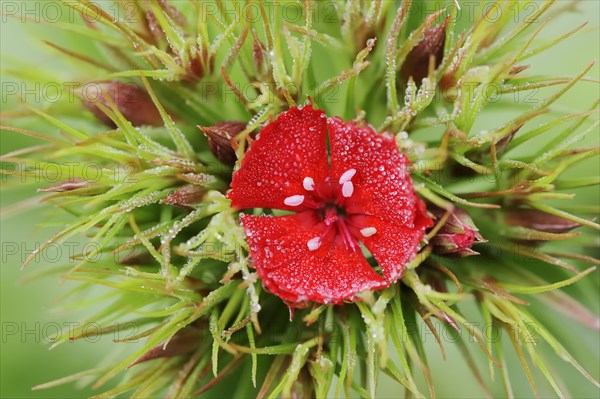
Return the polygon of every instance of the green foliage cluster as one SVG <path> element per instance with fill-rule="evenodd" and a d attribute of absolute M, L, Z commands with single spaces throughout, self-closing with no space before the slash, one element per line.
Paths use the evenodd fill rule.
<path fill-rule="evenodd" d="M 161 126 L 135 126 L 120 100 L 106 96 L 95 105 L 113 126 L 108 129 L 79 103 L 60 102 L 47 106 L 24 105 L 17 111 L 5 114 L 2 131 L 36 137 L 44 144 L 2 155 L 2 162 L 23 165 L 19 170 L 3 169 L 4 173 L 27 178 L 51 167 L 71 180 L 47 189 L 43 201 L 56 207 L 56 220 L 67 225 L 38 250 L 74 237 L 88 236 L 94 251 L 76 256 L 77 263 L 42 271 L 81 283 L 66 297 L 83 309 L 101 303 L 100 310 L 87 318 L 103 326 L 93 334 L 111 334 L 117 326 L 132 323 L 140 330 L 126 339 L 141 342 L 134 351 L 115 362 L 37 387 L 41 388 L 92 377 L 95 388 L 120 377 L 115 387 L 97 395 L 99 399 L 127 394 L 133 397 L 191 397 L 212 389 L 231 396 L 296 397 L 339 395 L 376 397 L 378 378 L 384 372 L 414 397 L 434 397 L 434 384 L 417 324 L 424 322 L 444 349 L 440 328 L 463 332 L 455 344 L 487 393 L 485 373 L 478 369 L 471 353 L 474 348 L 487 354 L 490 376 L 499 375 L 509 397 L 513 396 L 503 341 L 488 339 L 496 334 L 508 336 L 535 394 L 539 389 L 532 369 L 536 368 L 558 396 L 569 396 L 564 383 L 549 367 L 537 345 L 529 339 L 533 332 L 595 385 L 599 383 L 582 368 L 527 303 L 535 297 L 555 312 L 562 311 L 596 329 L 598 318 L 577 301 L 556 289 L 576 282 L 594 271 L 598 224 L 590 217 L 598 213 L 597 204 L 572 203 L 573 189 L 599 185 L 598 176 L 569 177 L 569 171 L 580 162 L 598 155 L 598 147 L 577 147 L 587 134 L 598 132 L 597 101 L 574 114 L 553 110 L 555 101 L 586 76 L 591 64 L 574 77 L 541 76 L 525 69 L 526 61 L 577 33 L 584 25 L 546 42 L 536 39 L 552 15 L 563 11 L 557 2 L 498 1 L 471 24 L 461 21 L 459 4 L 453 2 L 433 13 L 419 12 L 419 2 L 366 1 L 191 1 L 139 0 L 94 3 L 88 0 L 68 0 L 63 4 L 82 16 L 79 23 L 55 23 L 50 27 L 60 31 L 59 39 L 48 44 L 73 62 L 72 76 L 80 81 L 79 95 L 96 82 L 115 80 L 134 83 L 144 90 L 160 114 Z M 380 292 L 366 293 L 360 302 L 338 306 L 319 306 L 297 311 L 292 320 L 284 303 L 263 291 L 248 255 L 244 233 L 225 195 L 234 168 L 218 161 L 199 129 L 227 120 L 244 121 L 246 128 L 236 137 L 234 146 L 240 159 L 260 127 L 291 106 L 310 102 L 332 115 L 366 121 L 394 135 L 413 163 L 412 176 L 420 196 L 450 213 L 458 206 L 468 210 L 487 242 L 474 248 L 481 254 L 459 259 L 436 255 L 426 242 L 400 283 Z M 516 209 L 536 210 L 582 227 L 576 232 L 548 232 L 531 226 L 507 224 L 506 217 Z M 510 105 L 515 93 L 525 94 L 548 86 L 556 89 L 537 105 L 517 104 L 518 116 L 482 131 L 477 119 Z M 417 66 L 425 76 L 417 82 L 402 72 L 434 34 L 443 35 L 438 60 L 433 53 Z M 52 82 L 58 79 L 48 71 L 25 65 L 6 71 L 24 79 Z M 20 120 L 31 117 L 46 121 L 48 128 L 37 133 L 20 127 Z M 56 345 L 90 334 L 81 328 L 57 339 Z M 109 287 L 101 296 L 83 299 L 89 287 Z M 184 188 L 193 194 L 190 201 L 173 205 Z M 558 131 L 542 145 L 534 145 L 542 135 Z M 88 163 L 96 164 L 94 180 L 89 177 Z M 431 238 L 443 223 L 442 219 L 427 238 Z M 422 387 L 415 374 L 426 377 Z M 482 319 L 489 332 L 476 325 Z M 476 304 L 477 312 L 464 309 Z"/>

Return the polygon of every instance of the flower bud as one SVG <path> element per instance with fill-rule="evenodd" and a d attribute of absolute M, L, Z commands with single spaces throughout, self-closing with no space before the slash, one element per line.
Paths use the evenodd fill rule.
<path fill-rule="evenodd" d="M 512 127 L 512 128 L 507 135 L 506 135 L 496 143 L 496 154 L 500 154 L 501 153 L 505 150 L 516 134 L 521 128 L 525 123 L 522 123 L 517 125 Z"/>
<path fill-rule="evenodd" d="M 264 77 L 269 71 L 269 61 L 267 57 L 267 50 L 264 44 L 260 40 L 257 35 L 253 29 L 253 56 L 254 64 L 258 77 Z"/>
<path fill-rule="evenodd" d="M 509 72 L 509 75 L 511 78 L 530 67 L 529 65 L 514 65 Z"/>
<path fill-rule="evenodd" d="M 169 358 L 185 354 L 197 349 L 198 342 L 201 338 L 202 330 L 193 326 L 189 326 L 180 330 L 169 340 L 161 343 L 154 347 L 127 366 L 129 367 L 155 359 L 160 358 Z"/>
<path fill-rule="evenodd" d="M 66 180 L 47 187 L 37 189 L 38 192 L 65 192 L 85 187 L 90 183 L 88 180 L 79 179 L 77 178 Z"/>
<path fill-rule="evenodd" d="M 205 191 L 202 187 L 193 184 L 189 184 L 184 186 L 172 193 L 159 202 L 176 206 L 180 208 L 189 209 L 195 204 L 199 203 L 201 201 Z"/>
<path fill-rule="evenodd" d="M 315 397 L 314 386 L 312 379 L 307 368 L 305 367 L 300 370 L 297 377 L 290 388 L 290 390 L 285 397 L 289 397 L 291 399 L 295 399 L 310 398 Z"/>
<path fill-rule="evenodd" d="M 162 126 L 163 122 L 161 116 L 148 93 L 144 90 L 133 84 L 128 84 L 117 81 L 101 81 L 88 83 L 78 91 L 85 107 L 89 109 L 98 119 L 108 126 L 112 127 L 116 127 L 115 123 L 97 106 L 98 102 L 108 108 L 109 104 L 107 98 L 114 103 L 117 108 L 126 119 L 134 126 L 150 125 L 155 126 Z"/>
<path fill-rule="evenodd" d="M 410 77 L 419 85 L 423 78 L 427 77 L 429 69 L 430 56 L 435 56 L 435 67 L 437 68 L 441 63 L 443 56 L 448 17 L 441 24 L 433 27 L 425 31 L 423 35 L 423 39 L 409 52 L 400 70 L 400 77 L 404 82 L 408 81 Z"/>
<path fill-rule="evenodd" d="M 454 70 L 443 75 L 440 80 L 439 85 L 442 95 L 443 99 L 449 102 L 454 102 L 458 94 L 457 91 L 458 79 L 456 75 Z"/>
<path fill-rule="evenodd" d="M 171 4 L 170 4 L 168 0 L 159 0 L 158 3 L 163 10 L 171 19 L 173 21 L 179 25 L 179 26 L 184 27 L 187 25 L 187 21 L 184 15 L 179 11 Z"/>
<path fill-rule="evenodd" d="M 234 165 L 237 159 L 233 145 L 232 139 L 244 130 L 246 126 L 246 123 L 239 121 L 223 121 L 209 127 L 197 126 L 204 134 L 207 138 L 210 150 L 222 163 L 230 166 Z"/>
<path fill-rule="evenodd" d="M 119 265 L 127 266 L 150 265 L 154 263 L 155 261 L 154 257 L 148 252 L 143 252 L 133 251 L 128 253 L 120 259 L 116 260 Z"/>
<path fill-rule="evenodd" d="M 214 69 L 214 65 L 215 59 L 213 54 L 205 47 L 201 49 L 192 46 L 187 49 L 185 57 L 175 57 L 176 61 L 180 64 L 185 71 L 183 75 L 181 75 L 181 79 L 193 85 L 205 76 L 211 73 Z"/>
<path fill-rule="evenodd" d="M 461 257 L 475 255 L 479 254 L 470 248 L 474 245 L 486 241 L 479 233 L 478 229 L 466 211 L 460 208 L 455 207 L 445 223 L 434 237 L 430 241 L 433 246 L 433 250 L 436 254 Z M 433 206 L 427 207 L 434 215 L 436 220 L 440 220 L 445 214 L 447 210 Z"/>
<path fill-rule="evenodd" d="M 165 40 L 165 35 L 160 26 L 155 15 L 152 11 L 148 10 L 144 13 L 147 29 L 151 35 L 154 40 L 155 45 Z"/>
<path fill-rule="evenodd" d="M 581 224 L 567 219 L 534 209 L 524 208 L 519 208 L 508 211 L 505 215 L 505 221 L 510 225 L 524 227 L 548 233 L 558 234 L 567 232 L 577 227 L 581 226 Z"/>
<path fill-rule="evenodd" d="M 564 234 L 577 227 L 581 226 L 581 224 L 558 216 L 534 209 L 524 208 L 517 208 L 506 212 L 504 218 L 507 225 L 525 228 L 527 233 L 525 238 L 521 237 L 511 237 L 518 242 L 527 245 L 532 245 L 541 244 L 549 240 L 556 239 L 561 236 L 557 236 L 553 237 L 552 234 Z M 575 235 L 577 233 L 570 233 Z"/>

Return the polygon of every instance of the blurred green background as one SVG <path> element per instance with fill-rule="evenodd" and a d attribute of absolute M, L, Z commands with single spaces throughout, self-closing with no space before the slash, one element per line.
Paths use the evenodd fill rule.
<path fill-rule="evenodd" d="M 69 384 L 48 390 L 31 392 L 32 386 L 96 366 L 108 353 L 116 351 L 110 337 L 99 340 L 77 341 L 48 352 L 49 340 L 60 329 L 65 330 L 85 317 L 62 307 L 61 297 L 72 289 L 73 285 L 61 282 L 56 274 L 25 283 L 23 279 L 45 269 L 49 265 L 67 261 L 68 247 L 53 248 L 22 271 L 20 266 L 25 257 L 61 227 L 49 224 L 48 211 L 35 206 L 35 189 L 43 184 L 25 184 L 3 176 L 0 202 L 3 210 L 1 223 L 2 265 L 0 269 L 2 338 L 0 356 L 0 397 L 5 398 L 50 398 L 85 397 L 94 394 L 92 389 Z M 19 108 L 18 99 L 23 90 L 37 90 L 33 82 L 26 85 L 11 76 L 10 68 L 31 68 L 57 72 L 66 81 L 78 79 L 76 70 L 65 68 L 66 63 L 50 48 L 42 44 L 41 40 L 51 40 L 57 33 L 52 25 L 39 26 L 8 16 L 15 9 L 28 12 L 30 19 L 40 16 L 47 21 L 55 21 L 55 11 L 65 9 L 43 5 L 57 2 L 1 1 L 2 9 L 0 31 L 1 44 L 2 124 L 12 124 L 4 118 Z M 599 25 L 600 1 L 579 1 L 575 12 L 566 9 L 554 18 L 540 36 L 550 38 L 569 30 L 587 20 L 589 24 L 573 38 L 528 62 L 535 73 L 559 76 L 573 76 L 600 55 Z M 428 335 L 426 344 L 434 378 L 437 382 L 439 397 L 455 398 L 482 397 L 483 393 L 456 349 L 447 343 L 447 359 L 443 361 L 433 337 Z M 565 345 L 596 379 L 600 374 L 600 338 L 597 332 L 581 326 L 561 315 L 549 314 L 546 323 L 563 337 Z M 599 398 L 598 390 L 569 365 L 546 349 L 546 357 L 568 387 L 574 397 Z M 564 110 L 585 110 L 600 96 L 600 85 L 592 82 L 582 82 L 559 101 L 557 108 Z M 513 387 L 518 397 L 529 397 L 533 395 L 515 356 L 511 355 L 508 362 L 514 366 L 509 372 L 513 379 Z M 3 131 L 0 136 L 2 153 L 37 144 L 36 139 L 26 138 Z M 384 376 L 381 386 L 380 397 L 399 397 L 403 392 Z M 581 169 L 597 176 L 600 168 L 597 157 L 586 163 Z M 21 126 L 41 131 L 49 127 L 38 121 L 26 120 Z M 487 372 L 484 356 L 473 346 L 473 352 L 483 375 Z M 598 314 L 598 290 L 591 290 L 593 297 L 584 300 Z M 596 187 L 584 193 L 595 205 L 600 201 Z M 599 69 L 596 64 L 587 76 L 599 80 Z M 482 119 L 478 123 L 483 130 L 488 122 L 495 126 L 498 121 Z M 70 244 L 75 252 L 82 250 L 82 244 L 71 240 Z M 590 138 L 597 146 L 600 135 L 594 131 Z M 494 386 L 495 396 L 503 393 L 497 382 Z M 31 198 L 19 211 L 14 205 Z M 542 396 L 551 395 L 549 390 L 540 386 Z M 51 86 L 46 86 L 49 98 L 55 95 Z M 38 98 L 32 93 L 27 100 L 35 103 Z M 598 280 L 599 274 L 597 270 L 588 278 Z M 116 350 L 129 350 L 122 343 Z M 539 96 L 557 90 L 540 92 Z M 11 94 L 15 86 L 19 92 Z M 568 3 L 561 0 L 559 7 Z M 577 286 L 571 292 L 578 294 Z"/>

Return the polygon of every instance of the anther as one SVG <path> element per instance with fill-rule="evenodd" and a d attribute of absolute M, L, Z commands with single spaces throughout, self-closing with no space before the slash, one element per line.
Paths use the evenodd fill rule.
<path fill-rule="evenodd" d="M 305 177 L 303 181 L 303 186 L 305 190 L 309 191 L 313 191 L 315 188 L 315 183 L 313 178 L 309 177 Z"/>
<path fill-rule="evenodd" d="M 367 227 L 362 229 L 361 228 L 360 233 L 365 237 L 369 237 L 373 235 L 377 232 L 376 228 L 372 227 Z"/>
<path fill-rule="evenodd" d="M 351 181 L 347 181 L 343 183 L 342 188 L 342 195 L 347 198 L 351 197 L 354 191 L 354 187 L 352 182 Z"/>
<path fill-rule="evenodd" d="M 320 237 L 315 237 L 311 239 L 307 242 L 308 249 L 311 251 L 314 251 L 318 249 L 321 245 L 321 241 Z"/>
<path fill-rule="evenodd" d="M 288 206 L 297 206 L 301 205 L 304 201 L 305 196 L 301 195 L 294 195 L 284 199 L 284 204 Z"/>
<path fill-rule="evenodd" d="M 339 184 L 343 184 L 350 181 L 355 174 L 356 174 L 356 170 L 354 169 L 348 169 L 348 170 L 344 172 L 341 176 L 339 180 Z"/>

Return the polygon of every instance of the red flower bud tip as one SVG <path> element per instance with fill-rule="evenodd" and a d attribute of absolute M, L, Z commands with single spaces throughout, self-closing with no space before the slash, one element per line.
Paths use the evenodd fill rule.
<path fill-rule="evenodd" d="M 144 90 L 133 84 L 128 84 L 116 81 L 100 81 L 98 82 L 91 82 L 87 84 L 78 91 L 78 94 L 81 98 L 85 107 L 89 109 L 96 117 L 106 125 L 115 128 L 116 124 L 97 106 L 98 102 L 106 107 L 110 107 L 107 98 L 114 103 L 123 116 L 135 126 L 149 125 L 156 126 L 162 126 L 163 122 L 161 116 L 148 93 Z"/>
<path fill-rule="evenodd" d="M 152 264 L 155 260 L 153 256 L 148 252 L 140 252 L 134 251 L 127 254 L 117 261 L 118 265 L 129 266 L 144 265 L 148 265 Z"/>
<path fill-rule="evenodd" d="M 184 186 L 172 193 L 159 202 L 173 205 L 182 208 L 186 209 L 190 209 L 192 205 L 199 203 L 204 195 L 205 191 L 202 187 L 196 185 L 190 184 Z"/>
<path fill-rule="evenodd" d="M 505 214 L 505 221 L 508 225 L 522 227 L 543 233 L 560 234 L 566 233 L 575 228 L 581 226 L 581 224 L 570 220 L 534 209 L 522 208 L 510 210 Z M 518 240 L 515 241 L 528 245 L 542 244 L 546 241 L 541 234 L 540 239 Z M 532 238 L 536 238 L 535 234 Z"/>
<path fill-rule="evenodd" d="M 68 180 L 43 188 L 40 188 L 36 191 L 41 192 L 64 192 L 73 190 L 81 188 L 87 186 L 90 182 L 86 180 L 76 178 Z"/>
<path fill-rule="evenodd" d="M 479 233 L 479 231 L 466 211 L 460 208 L 455 208 L 439 231 L 430 241 L 433 246 L 433 250 L 436 254 L 461 257 L 467 256 L 479 254 L 471 249 L 472 246 L 486 241 Z M 446 210 L 431 205 L 430 210 L 435 216 L 435 220 L 439 220 L 445 215 Z"/>
<path fill-rule="evenodd" d="M 179 331 L 166 343 L 163 342 L 151 349 L 143 355 L 128 365 L 128 368 L 137 364 L 159 358 L 169 358 L 187 353 L 195 350 L 202 333 L 201 329 L 190 326 Z"/>
<path fill-rule="evenodd" d="M 180 26 L 184 28 L 187 24 L 187 21 L 183 14 L 176 9 L 172 4 L 170 4 L 168 0 L 159 0 L 159 4 L 160 6 L 170 18 Z"/>
<path fill-rule="evenodd" d="M 267 50 L 264 44 L 260 40 L 257 35 L 253 29 L 253 53 L 254 65 L 258 76 L 260 77 L 264 76 L 267 72 L 269 68 L 269 63 L 267 57 Z"/>
<path fill-rule="evenodd" d="M 176 56 L 175 58 L 177 62 L 186 71 L 179 77 L 183 80 L 192 85 L 196 84 L 200 79 L 209 74 L 214 70 L 214 63 L 215 59 L 212 53 L 211 55 L 206 47 L 202 47 L 202 49 L 192 46 L 187 49 L 186 54 L 182 57 Z"/>
<path fill-rule="evenodd" d="M 513 67 L 510 69 L 509 74 L 511 77 L 514 76 L 527 69 L 531 66 L 529 65 L 517 65 Z"/>
<path fill-rule="evenodd" d="M 521 128 L 525 123 L 522 123 L 512 128 L 510 132 L 496 143 L 496 153 L 499 154 L 505 150 L 508 145 L 512 140 L 516 134 Z"/>
<path fill-rule="evenodd" d="M 400 74 L 403 81 L 408 81 L 410 77 L 418 84 L 428 75 L 430 58 L 431 56 L 435 56 L 435 67 L 437 68 L 442 61 L 446 34 L 446 29 L 449 18 L 447 17 L 442 23 L 425 31 L 423 35 L 423 39 L 410 51 L 401 67 Z"/>
<path fill-rule="evenodd" d="M 446 101 L 453 102 L 456 98 L 457 94 L 456 90 L 457 86 L 457 79 L 454 71 L 444 74 L 441 78 L 439 84 L 443 97 Z"/>
<path fill-rule="evenodd" d="M 362 299 L 361 292 L 385 288 L 402 278 L 406 264 L 416 256 L 425 231 L 431 224 L 422 201 L 417 195 L 408 172 L 410 161 L 400 152 L 393 138 L 375 132 L 372 128 L 344 121 L 336 117 L 327 118 L 324 112 L 307 105 L 303 108 L 293 107 L 262 128 L 260 135 L 252 144 L 242 160 L 240 169 L 234 173 L 229 196 L 235 209 L 267 208 L 295 212 L 284 216 L 264 216 L 242 215 L 241 220 L 248 241 L 251 257 L 265 288 L 285 301 L 290 308 L 303 307 L 312 302 L 332 305 Z M 378 264 L 381 274 L 377 273 L 367 261 L 361 249 L 361 244 L 365 246 Z"/>
<path fill-rule="evenodd" d="M 155 45 L 166 39 L 164 33 L 160 27 L 160 25 L 157 20 L 155 15 L 152 11 L 148 10 L 145 13 L 146 24 L 147 28 L 151 35 L 154 40 Z"/>
<path fill-rule="evenodd" d="M 223 121 L 209 127 L 197 126 L 207 138 L 210 150 L 222 163 L 230 166 L 234 165 L 237 159 L 235 152 L 233 138 L 235 137 L 245 129 L 247 123 L 239 121 Z"/>

